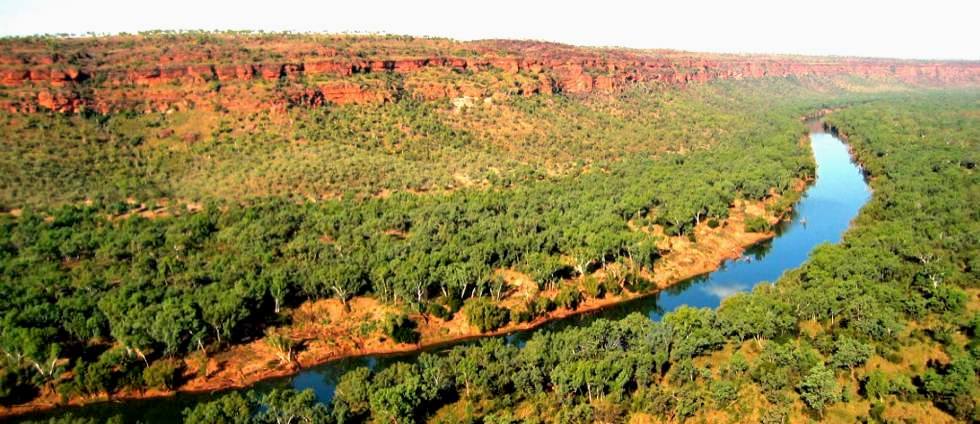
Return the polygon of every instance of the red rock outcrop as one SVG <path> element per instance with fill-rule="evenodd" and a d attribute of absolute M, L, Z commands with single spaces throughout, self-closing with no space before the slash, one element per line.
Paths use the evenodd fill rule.
<path fill-rule="evenodd" d="M 636 83 L 653 82 L 681 85 L 715 80 L 775 77 L 828 77 L 848 75 L 922 85 L 980 84 L 980 63 L 837 58 L 727 55 L 584 48 L 550 43 L 500 40 L 465 43 L 442 40 L 416 39 L 410 43 L 388 42 L 382 37 L 343 38 L 338 36 L 310 44 L 302 38 L 247 38 L 252 44 L 243 54 L 238 42 L 202 46 L 191 37 L 168 39 L 165 50 L 157 48 L 158 39 L 120 36 L 90 40 L 82 38 L 61 40 L 65 50 L 51 55 L 47 46 L 35 40 L 19 39 L 0 40 L 0 88 L 3 109 L 24 112 L 51 110 L 68 113 L 89 108 L 103 113 L 127 109 L 150 111 L 215 103 L 229 109 L 260 108 L 276 105 L 309 106 L 376 103 L 393 100 L 398 89 L 423 100 L 502 94 L 533 95 L 558 93 L 573 96 L 615 92 Z M 494 71 L 506 76 L 470 78 L 469 74 Z M 256 79 L 278 82 L 275 89 L 249 82 Z M 390 79 L 403 81 L 404 88 L 391 87 Z M 343 40 L 334 47 L 324 45 Z M 269 61 L 256 60 L 263 57 L 276 59 Z M 345 47 L 352 39 L 355 47 Z"/>
<path fill-rule="evenodd" d="M 74 112 L 83 107 L 83 102 L 77 93 L 72 91 L 56 92 L 44 90 L 38 93 L 37 98 L 37 105 L 45 109 L 57 112 Z"/>
<path fill-rule="evenodd" d="M 30 74 L 28 70 L 16 69 L 8 69 L 0 71 L 0 83 L 7 86 L 18 86 L 24 81 L 30 79 Z"/>
<path fill-rule="evenodd" d="M 375 103 L 387 101 L 391 99 L 390 94 L 382 90 L 377 89 L 373 90 L 354 83 L 343 81 L 335 81 L 321 84 L 317 88 L 325 100 L 335 104 L 356 104 Z"/>
<path fill-rule="evenodd" d="M 304 64 L 304 71 L 309 75 L 324 75 L 347 76 L 351 75 L 353 73 L 354 65 L 350 63 L 342 63 L 331 61 L 321 61 Z"/>

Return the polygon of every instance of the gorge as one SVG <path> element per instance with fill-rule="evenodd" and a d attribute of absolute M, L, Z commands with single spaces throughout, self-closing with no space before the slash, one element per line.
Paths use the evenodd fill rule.
<path fill-rule="evenodd" d="M 502 336 L 511 344 L 523 345 L 538 332 L 556 331 L 569 326 L 581 326 L 597 319 L 619 320 L 633 313 L 642 313 L 653 321 L 681 306 L 717 308 L 723 299 L 736 293 L 751 290 L 758 285 L 773 282 L 782 274 L 801 265 L 813 249 L 822 244 L 839 242 L 863 205 L 869 200 L 871 193 L 860 167 L 851 157 L 846 144 L 832 132 L 823 130 L 822 121 L 810 120 L 809 142 L 817 165 L 816 178 L 793 208 L 791 216 L 777 225 L 775 238 L 763 241 L 752 247 L 741 257 L 724 262 L 719 270 L 666 287 L 662 290 L 596 310 L 579 313 L 554 321 L 532 330 L 519 331 Z M 71 412 L 77 417 L 89 417 L 101 420 L 114 416 L 123 416 L 126 422 L 167 423 L 180 421 L 184 409 L 203 401 L 211 400 L 228 392 L 219 390 L 212 393 L 177 393 L 168 398 L 119 400 L 21 417 L 31 419 Z M 348 371 L 365 366 L 377 370 L 398 362 L 416 361 L 418 353 L 387 354 L 338 359 L 300 371 L 294 375 L 261 381 L 250 388 L 263 392 L 278 387 L 314 390 L 319 401 L 329 404 L 341 376 Z M 451 343 L 425 348 L 426 352 L 437 353 L 450 347 Z"/>

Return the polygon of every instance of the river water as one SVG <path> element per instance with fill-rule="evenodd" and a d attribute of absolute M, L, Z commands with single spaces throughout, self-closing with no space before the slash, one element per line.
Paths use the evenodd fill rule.
<path fill-rule="evenodd" d="M 824 131 L 817 125 L 811 125 L 810 141 L 817 166 L 817 178 L 794 208 L 792 219 L 781 224 L 774 239 L 752 246 L 741 258 L 725 262 L 721 268 L 709 274 L 680 283 L 659 293 L 602 310 L 561 320 L 536 330 L 504 336 L 511 343 L 522 345 L 534 332 L 555 330 L 567 326 L 582 325 L 598 318 L 615 319 L 634 312 L 641 312 L 654 320 L 682 305 L 716 308 L 725 297 L 778 279 L 783 272 L 800 266 L 815 247 L 822 243 L 837 243 L 871 194 L 860 167 L 852 161 L 846 145 L 833 134 Z M 163 423 L 179 422 L 182 410 L 188 406 L 215 398 L 221 394 L 179 394 L 170 398 L 109 402 L 45 413 L 31 417 L 38 418 L 61 415 L 69 411 L 80 417 L 106 417 L 122 414 L 126 422 Z M 338 361 L 304 370 L 293 376 L 262 382 L 251 388 L 260 392 L 276 387 L 293 387 L 299 389 L 313 389 L 320 401 L 329 402 L 333 395 L 335 384 L 345 372 L 359 366 L 378 368 L 397 361 L 414 361 L 417 353 L 397 356 L 356 358 Z"/>

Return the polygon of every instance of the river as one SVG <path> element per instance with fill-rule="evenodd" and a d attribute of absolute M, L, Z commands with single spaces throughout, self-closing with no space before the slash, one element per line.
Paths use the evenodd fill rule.
<path fill-rule="evenodd" d="M 659 293 L 602 310 L 565 319 L 535 330 L 503 336 L 511 343 L 522 345 L 534 332 L 551 331 L 570 325 L 582 325 L 598 318 L 615 319 L 634 312 L 642 312 L 653 320 L 682 305 L 716 308 L 724 298 L 738 292 L 750 290 L 757 285 L 775 281 L 785 271 L 799 267 L 814 248 L 823 243 L 838 243 L 861 207 L 870 199 L 871 193 L 860 167 L 853 162 L 845 143 L 833 134 L 823 131 L 819 125 L 811 125 L 810 141 L 817 166 L 816 179 L 794 208 L 792 217 L 778 226 L 776 237 L 752 247 L 740 258 L 725 262 L 720 269 L 706 275 L 682 282 Z M 220 394 L 179 394 L 169 398 L 108 402 L 38 414 L 29 418 L 41 418 L 60 415 L 70 411 L 79 417 L 106 417 L 122 414 L 126 422 L 163 423 L 179 422 L 182 410 L 188 406 L 216 397 Z M 293 387 L 299 389 L 313 389 L 320 401 L 329 402 L 333 395 L 335 384 L 346 371 L 358 366 L 383 367 L 395 361 L 413 361 L 417 354 L 360 358 L 337 361 L 304 370 L 293 376 L 261 382 L 251 389 L 261 391 L 277 387 Z"/>

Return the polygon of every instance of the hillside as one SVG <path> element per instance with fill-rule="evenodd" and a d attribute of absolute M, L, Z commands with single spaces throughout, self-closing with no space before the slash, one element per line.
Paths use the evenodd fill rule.
<path fill-rule="evenodd" d="M 338 199 L 346 195 L 383 197 L 398 192 L 448 192 L 464 187 L 505 187 L 525 181 L 600 171 L 626 159 L 710 148 L 722 141 L 748 136 L 743 114 L 726 95 L 705 103 L 704 81 L 746 82 L 741 87 L 774 85 L 781 94 L 803 87 L 829 95 L 977 83 L 980 65 L 970 62 L 923 62 L 839 58 L 748 56 L 585 48 L 547 43 L 512 41 L 455 42 L 450 40 L 391 37 L 194 33 L 153 35 L 86 38 L 11 38 L 0 41 L 0 101 L 9 112 L 1 116 L 0 206 L 8 209 L 85 202 L 135 202 L 152 211 L 165 204 L 200 206 L 210 200 L 241 200 L 271 196 L 310 200 Z M 688 95 L 678 96 L 674 90 L 689 86 Z M 753 98 L 754 107 L 770 100 Z"/>

